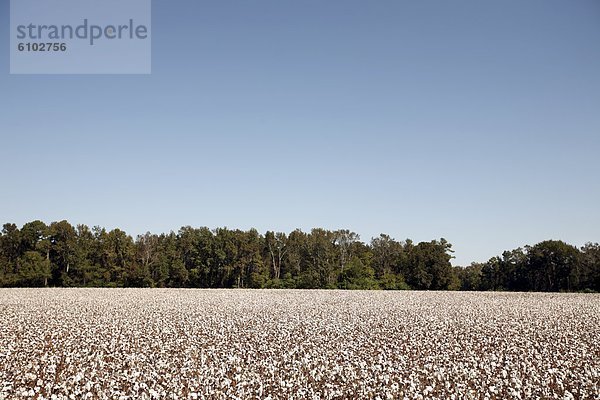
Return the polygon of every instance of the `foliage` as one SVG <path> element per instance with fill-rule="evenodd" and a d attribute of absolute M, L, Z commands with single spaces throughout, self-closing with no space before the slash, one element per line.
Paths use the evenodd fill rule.
<path fill-rule="evenodd" d="M 562 241 L 548 240 L 535 245 L 504 252 L 501 256 L 491 258 L 488 262 L 481 264 L 474 264 L 457 272 L 463 290 L 493 290 L 553 292 L 564 291 L 600 291 L 599 279 L 600 275 L 600 245 L 589 243 L 579 249 Z"/>
<path fill-rule="evenodd" d="M 600 245 L 589 243 L 579 249 L 560 241 L 548 241 L 506 252 L 483 263 L 474 263 L 465 268 L 451 267 L 452 246 L 444 239 L 415 243 L 408 239 L 399 242 L 384 233 L 368 243 L 362 242 L 357 234 L 348 230 L 329 230 L 316 228 L 307 233 L 297 229 L 290 233 L 267 231 L 264 235 L 253 229 L 246 231 L 223 228 L 218 229 L 183 227 L 176 233 L 160 234 L 145 233 L 134 239 L 118 228 L 108 231 L 102 227 L 73 226 L 67 221 L 54 222 L 48 225 L 41 221 L 32 221 L 19 228 L 14 224 L 5 224 L 0 234 L 0 286 L 196 287 L 203 288 L 322 288 L 406 290 L 475 290 L 600 291 Z"/>

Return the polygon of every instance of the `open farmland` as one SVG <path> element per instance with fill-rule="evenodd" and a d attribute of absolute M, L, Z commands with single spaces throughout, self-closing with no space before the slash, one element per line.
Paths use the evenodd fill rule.
<path fill-rule="evenodd" d="M 299 398 L 322 399 L 345 398 L 500 398 L 600 398 L 600 295 L 588 294 L 564 294 L 275 290 L 82 289 L 4 289 L 0 291 L 0 398 L 76 399 L 99 398 L 122 399 L 145 398 Z"/>

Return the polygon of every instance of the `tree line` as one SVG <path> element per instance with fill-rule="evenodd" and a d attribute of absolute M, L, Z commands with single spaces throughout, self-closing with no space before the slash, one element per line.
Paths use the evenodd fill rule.
<path fill-rule="evenodd" d="M 242 288 L 285 288 L 461 290 L 578 291 L 585 290 L 600 291 L 600 245 L 588 244 L 580 249 L 560 241 L 549 241 L 507 252 L 484 263 L 474 263 L 465 268 L 452 267 L 452 246 L 444 239 L 415 243 L 409 239 L 400 242 L 383 233 L 365 244 L 357 234 L 348 230 L 328 230 L 316 228 L 306 233 L 298 229 L 290 233 L 268 231 L 263 234 L 254 229 L 246 230 L 219 228 L 215 229 L 183 227 L 177 232 L 158 234 L 147 233 L 134 238 L 119 229 L 107 230 L 101 227 L 75 226 L 66 221 L 54 222 L 47 226 L 42 220 L 25 223 L 20 229 L 13 223 L 4 224 L 0 237 L 0 287 L 41 286 Z"/>
<path fill-rule="evenodd" d="M 504 252 L 501 256 L 497 256 L 484 263 L 473 263 L 465 268 L 459 268 L 457 272 L 461 285 L 461 290 L 481 290 L 532 291 L 554 292 L 561 291 L 600 291 L 600 245 L 596 243 L 587 243 L 580 249 L 562 241 L 548 240 L 535 245 Z"/>

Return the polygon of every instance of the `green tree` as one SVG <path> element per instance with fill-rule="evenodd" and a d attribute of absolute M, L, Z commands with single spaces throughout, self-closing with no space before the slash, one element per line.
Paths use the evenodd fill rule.
<path fill-rule="evenodd" d="M 375 278 L 375 271 L 370 267 L 366 265 L 358 258 L 355 257 L 348 261 L 345 269 L 340 274 L 338 285 L 339 288 L 344 289 L 359 289 L 363 290 L 374 289 L 378 289 L 379 287 L 377 280 Z"/>
<path fill-rule="evenodd" d="M 482 274 L 483 264 L 474 262 L 468 266 L 463 268 L 457 267 L 456 273 L 460 282 L 460 290 L 469 291 L 474 291 L 481 290 L 482 286 Z"/>
<path fill-rule="evenodd" d="M 17 263 L 19 266 L 17 282 L 18 286 L 47 286 L 48 280 L 52 275 L 51 274 L 50 261 L 36 251 L 26 251 L 19 259 Z"/>
<path fill-rule="evenodd" d="M 135 254 L 134 267 L 127 279 L 130 286 L 155 286 L 158 278 L 159 281 L 161 279 L 154 274 L 155 273 L 159 258 L 159 247 L 160 239 L 158 235 L 152 234 L 148 232 L 137 237 L 135 243 Z"/>
<path fill-rule="evenodd" d="M 393 275 L 401 275 L 400 280 L 405 281 L 401 273 L 402 267 L 406 262 L 406 255 L 402 243 L 398 242 L 386 234 L 382 234 L 378 237 L 371 240 L 371 246 L 373 257 L 373 266 L 377 279 L 386 276 L 388 280 Z"/>
<path fill-rule="evenodd" d="M 17 226 L 12 223 L 7 223 L 3 225 L 2 232 L 0 236 L 0 263 L 3 285 L 10 285 L 17 271 L 17 261 L 20 256 L 21 240 L 21 234 Z"/>
<path fill-rule="evenodd" d="M 103 242 L 101 247 L 102 251 L 102 266 L 105 273 L 111 286 L 124 286 L 128 276 L 135 276 L 133 261 L 135 255 L 135 251 L 133 239 L 123 231 L 119 229 L 114 229 L 103 235 Z"/>
<path fill-rule="evenodd" d="M 353 251 L 357 242 L 359 242 L 359 235 L 346 229 L 347 230 L 338 230 L 333 233 L 333 244 L 337 247 L 338 251 L 338 257 L 340 268 L 340 273 L 343 274 L 346 264 L 354 257 Z"/>
<path fill-rule="evenodd" d="M 289 233 L 286 245 L 287 250 L 283 260 L 282 274 L 284 275 L 288 274 L 296 279 L 307 272 L 308 266 L 306 260 L 308 256 L 308 234 L 297 229 Z M 309 287 L 317 287 L 317 282 L 313 283 L 311 275 L 309 273 L 306 277 L 305 284 Z"/>
<path fill-rule="evenodd" d="M 529 290 L 540 291 L 555 291 L 564 290 L 569 291 L 579 286 L 581 254 L 578 249 L 561 241 L 549 240 L 537 244 L 529 249 L 527 254 L 526 271 L 526 276 Z"/>
<path fill-rule="evenodd" d="M 40 250 L 40 244 L 48 238 L 48 226 L 42 221 L 37 220 L 35 221 L 29 222 L 23 225 L 20 232 L 21 232 L 20 238 L 21 240 L 20 252 L 21 254 L 28 251 Z"/>
<path fill-rule="evenodd" d="M 264 239 L 255 228 L 247 231 L 237 231 L 237 247 L 238 245 L 237 257 L 235 261 L 237 280 L 237 287 L 254 287 L 259 283 L 253 280 L 258 276 L 264 276 L 268 274 L 267 269 L 264 265 L 261 252 L 264 247 Z"/>
<path fill-rule="evenodd" d="M 70 280 L 69 275 L 71 272 L 70 270 L 76 260 L 76 232 L 73 226 L 65 220 L 51 223 L 48 229 L 48 238 L 49 242 L 48 257 L 51 263 L 52 277 L 52 284 L 60 286 L 65 286 Z"/>
<path fill-rule="evenodd" d="M 281 277 L 281 274 L 284 258 L 288 250 L 287 245 L 287 237 L 285 233 L 279 232 L 267 231 L 265 235 L 265 245 L 268 252 L 268 257 L 271 268 L 271 278 L 278 281 Z"/>
<path fill-rule="evenodd" d="M 330 231 L 319 228 L 314 228 L 308 236 L 307 266 L 306 270 L 308 273 L 304 278 L 313 277 L 318 277 L 316 282 L 314 282 L 316 288 L 332 288 L 336 287 L 337 279 L 340 270 L 337 267 L 338 263 L 336 259 L 335 237 L 335 233 Z"/>
<path fill-rule="evenodd" d="M 525 249 L 519 248 L 509 251 L 504 251 L 501 257 L 499 256 L 493 257 L 481 266 L 481 280 L 480 284 L 481 290 L 528 290 L 527 269 L 526 261 L 527 256 L 526 252 L 531 248 L 527 246 Z"/>
<path fill-rule="evenodd" d="M 600 293 L 600 245 L 597 243 L 588 243 L 582 247 L 582 267 L 578 290 L 592 290 Z"/>
<path fill-rule="evenodd" d="M 407 283 L 414 289 L 436 290 L 445 290 L 456 284 L 456 279 L 450 262 L 451 258 L 451 244 L 442 238 L 440 241 L 422 242 L 415 246 L 411 246 L 408 253 L 408 260 L 405 275 L 407 279 Z"/>
<path fill-rule="evenodd" d="M 152 269 L 151 274 L 154 282 L 161 287 L 187 287 L 189 280 L 189 273 L 185 266 L 185 264 L 178 248 L 178 243 L 177 235 L 173 232 L 160 236 L 158 258 L 154 268 Z"/>

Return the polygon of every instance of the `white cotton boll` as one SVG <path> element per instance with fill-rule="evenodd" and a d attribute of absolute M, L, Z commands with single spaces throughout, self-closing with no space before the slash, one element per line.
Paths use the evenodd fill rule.
<path fill-rule="evenodd" d="M 36 375 L 32 373 L 26 373 L 24 377 L 26 381 L 34 381 L 36 379 Z"/>

